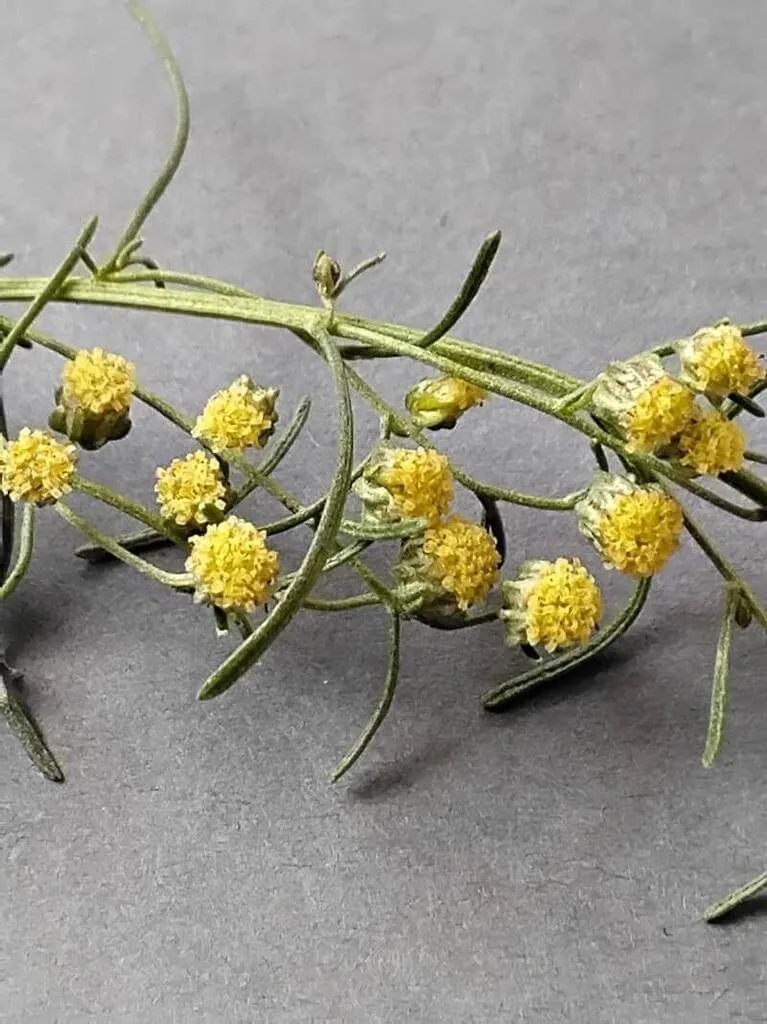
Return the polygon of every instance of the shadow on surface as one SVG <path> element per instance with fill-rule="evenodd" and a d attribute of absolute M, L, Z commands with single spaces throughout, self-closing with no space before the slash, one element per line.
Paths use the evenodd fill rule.
<path fill-rule="evenodd" d="M 717 928 L 726 928 L 731 925 L 735 925 L 752 917 L 763 918 L 767 919 L 767 893 L 762 893 L 747 900 L 724 916 L 709 922 L 709 926 Z"/>
<path fill-rule="evenodd" d="M 507 714 L 520 709 L 549 704 L 555 705 L 581 694 L 601 676 L 619 668 L 637 657 L 637 651 L 627 644 L 619 650 L 609 650 L 597 656 L 586 664 L 559 677 L 536 686 L 514 698 L 507 706 L 485 709 L 490 715 L 502 721 Z M 622 684 L 631 685 L 631 680 L 624 679 Z"/>
<path fill-rule="evenodd" d="M 449 740 L 434 740 L 410 754 L 400 757 L 395 761 L 381 766 L 377 771 L 365 773 L 363 777 L 349 787 L 348 794 L 350 798 L 361 801 L 374 802 L 385 800 L 409 789 L 436 768 L 449 761 L 464 742 L 458 738 Z"/>

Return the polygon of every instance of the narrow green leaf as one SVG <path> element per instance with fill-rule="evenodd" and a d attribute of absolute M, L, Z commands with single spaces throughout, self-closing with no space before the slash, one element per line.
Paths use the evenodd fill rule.
<path fill-rule="evenodd" d="M 470 269 L 456 298 L 438 324 L 413 344 L 426 349 L 448 333 L 468 308 L 478 293 L 491 267 L 501 242 L 501 231 L 496 231 L 487 237 L 480 247 Z"/>
<path fill-rule="evenodd" d="M 395 613 L 391 613 L 389 640 L 389 656 L 387 672 L 381 697 L 369 721 L 352 747 L 331 774 L 331 781 L 336 782 L 355 764 L 372 740 L 388 714 L 394 698 L 398 681 L 400 661 L 400 616 Z"/>
<path fill-rule="evenodd" d="M 129 10 L 150 40 L 166 69 L 174 91 L 177 107 L 177 126 L 171 149 L 159 174 L 142 199 L 116 246 L 113 254 L 103 268 L 103 273 L 111 273 L 117 268 L 120 259 L 130 246 L 138 240 L 138 236 L 145 222 L 175 176 L 184 154 L 189 136 L 190 118 L 188 96 L 176 59 L 167 41 L 147 9 L 139 0 L 128 0 Z"/>
<path fill-rule="evenodd" d="M 22 315 L 13 325 L 0 344 L 0 372 L 5 367 L 15 346 L 49 301 L 53 299 L 80 259 L 82 253 L 91 242 L 98 225 L 98 219 L 94 216 L 88 222 L 78 237 L 70 251 L 33 299 Z"/>
<path fill-rule="evenodd" d="M 46 744 L 35 722 L 20 702 L 7 688 L 4 682 L 0 681 L 0 710 L 12 730 L 24 747 L 28 755 L 41 773 L 51 781 L 64 782 L 64 775 L 54 756 Z"/>
<path fill-rule="evenodd" d="M 764 872 L 746 884 L 706 909 L 703 916 L 708 923 L 720 919 L 750 899 L 767 889 L 767 872 Z"/>
<path fill-rule="evenodd" d="M 727 712 L 730 663 L 730 656 L 735 619 L 742 596 L 739 587 L 732 585 L 727 588 L 726 603 L 716 652 L 711 699 L 710 713 L 707 736 L 702 762 L 705 767 L 711 767 L 722 747 Z"/>
<path fill-rule="evenodd" d="M 644 579 L 639 582 L 630 601 L 608 627 L 599 631 L 589 643 L 583 647 L 552 658 L 543 659 L 541 664 L 484 693 L 481 699 L 484 709 L 494 711 L 503 710 L 518 697 L 529 691 L 554 680 L 578 668 L 603 651 L 628 630 L 640 613 L 649 593 L 652 579 Z"/>

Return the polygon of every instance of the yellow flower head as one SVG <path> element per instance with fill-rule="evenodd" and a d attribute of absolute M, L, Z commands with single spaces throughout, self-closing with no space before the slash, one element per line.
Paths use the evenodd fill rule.
<path fill-rule="evenodd" d="M 603 613 L 603 601 L 600 589 L 594 578 L 577 558 L 558 558 L 555 562 L 537 560 L 524 563 L 517 578 L 503 583 L 504 605 L 498 616 L 507 623 L 507 642 L 512 645 L 523 643 L 534 646 L 541 644 L 550 652 L 562 648 L 586 643 L 597 627 Z"/>
<path fill-rule="evenodd" d="M 676 500 L 654 485 L 640 485 L 628 478 L 605 473 L 599 473 L 586 496 L 576 507 L 581 530 L 592 542 L 600 553 L 607 566 L 638 578 L 649 577 L 661 570 L 679 546 L 683 522 L 682 509 Z"/>
<path fill-rule="evenodd" d="M 626 431 L 629 442 L 629 447 L 639 452 L 649 452 L 668 443 L 686 427 L 694 413 L 695 405 L 693 393 L 685 386 L 669 376 L 664 376 L 644 391 L 639 397 L 626 418 Z"/>
<path fill-rule="evenodd" d="M 421 607 L 452 612 L 456 610 L 464 612 L 473 605 L 483 600 L 496 582 L 499 575 L 500 556 L 494 539 L 484 528 L 460 516 L 453 516 L 445 521 L 426 530 L 423 536 L 410 539 L 404 546 L 401 560 L 397 567 L 397 575 L 405 585 L 417 588 L 421 595 Z"/>
<path fill-rule="evenodd" d="M 364 503 L 366 516 L 389 522 L 412 518 L 422 518 L 431 524 L 437 523 L 448 511 L 454 494 L 454 482 L 448 458 L 435 450 L 422 448 L 407 449 L 382 444 L 363 474 L 354 486 L 354 490 Z"/>
<path fill-rule="evenodd" d="M 213 604 L 225 610 L 252 612 L 256 606 L 266 603 L 274 589 L 280 566 L 278 554 L 266 545 L 266 533 L 245 520 L 232 516 L 218 524 L 210 526 L 205 533 L 190 539 L 191 552 L 186 562 L 186 568 L 195 581 L 195 601 Z"/>
<path fill-rule="evenodd" d="M 677 443 L 682 455 L 682 463 L 698 472 L 716 476 L 723 472 L 739 470 L 743 466 L 747 440 L 746 434 L 738 424 L 716 410 L 698 415 L 680 436 Z"/>
<path fill-rule="evenodd" d="M 78 407 L 96 416 L 107 414 L 124 414 L 129 410 L 136 381 L 135 366 L 121 356 L 106 352 L 101 347 L 89 350 L 83 349 L 78 351 L 74 359 L 67 363 L 64 369 L 61 397 L 64 404 Z"/>
<path fill-rule="evenodd" d="M 640 355 L 626 361 L 611 363 L 602 374 L 592 397 L 592 404 L 595 411 L 616 422 L 625 432 L 631 449 L 641 452 L 649 452 L 666 445 L 687 425 L 695 410 L 694 395 L 690 389 L 667 374 L 659 358 L 653 355 Z"/>
<path fill-rule="evenodd" d="M 415 425 L 430 429 L 451 429 L 464 412 L 477 405 L 481 405 L 487 399 L 487 393 L 481 388 L 459 379 L 451 377 L 441 377 L 422 381 L 409 391 L 405 399 L 405 404 Z"/>
<path fill-rule="evenodd" d="M 218 462 L 201 451 L 196 451 L 174 461 L 168 466 L 157 469 L 155 491 L 164 517 L 182 526 L 202 525 L 210 521 L 210 507 L 222 511 L 226 508 L 227 488 Z"/>
<path fill-rule="evenodd" d="M 724 322 L 715 326 L 702 328 L 691 337 L 680 342 L 677 346 L 682 367 L 681 378 L 696 390 L 705 393 L 714 400 L 720 400 L 731 393 L 747 394 L 753 386 L 765 377 L 765 370 L 758 355 L 744 340 L 739 327 L 728 322 Z"/>
<path fill-rule="evenodd" d="M 13 501 L 24 501 L 39 505 L 51 504 L 71 490 L 71 483 L 76 467 L 75 446 L 61 443 L 43 431 L 26 428 L 21 430 L 17 439 L 8 443 L 0 453 L 0 466 L 3 492 L 7 493 Z"/>
<path fill-rule="evenodd" d="M 242 451 L 249 447 L 262 448 L 272 433 L 277 422 L 276 403 L 279 392 L 277 388 L 260 388 L 247 377 L 243 375 L 231 386 L 215 393 L 208 401 L 202 413 L 197 419 L 192 432 L 193 436 L 205 442 L 216 452 L 222 452 L 228 449 Z"/>

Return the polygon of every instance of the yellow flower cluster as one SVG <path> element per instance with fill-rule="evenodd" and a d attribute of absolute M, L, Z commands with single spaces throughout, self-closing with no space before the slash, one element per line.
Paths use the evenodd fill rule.
<path fill-rule="evenodd" d="M 765 377 L 765 370 L 757 353 L 744 341 L 740 328 L 728 322 L 724 322 L 715 326 L 705 327 L 679 344 L 678 348 L 682 367 L 681 379 L 695 389 L 708 395 L 714 399 L 721 399 L 732 393 L 747 394 L 754 385 Z"/>
<path fill-rule="evenodd" d="M 272 434 L 278 418 L 275 409 L 278 392 L 275 388 L 258 388 L 247 376 L 243 375 L 232 385 L 215 393 L 208 401 L 202 413 L 197 419 L 191 434 L 206 443 L 217 453 L 229 449 L 241 452 L 250 447 L 261 448 Z"/>
<path fill-rule="evenodd" d="M 605 512 L 599 524 L 598 533 L 602 553 L 608 565 L 630 575 L 641 578 L 649 577 L 660 571 L 679 546 L 683 522 L 682 510 L 674 498 L 658 490 L 647 488 L 641 488 L 631 493 L 617 497 L 609 511 Z"/>
<path fill-rule="evenodd" d="M 746 434 L 738 424 L 717 411 L 711 411 L 694 417 L 679 438 L 677 443 L 682 455 L 682 463 L 698 472 L 716 476 L 727 471 L 738 471 L 744 463 L 747 440 Z"/>
<path fill-rule="evenodd" d="M 435 450 L 422 448 L 412 449 L 392 449 L 391 455 L 378 474 L 378 479 L 391 496 L 391 505 L 399 518 L 425 518 L 431 525 L 440 521 L 448 511 L 454 495 L 453 477 L 447 457 Z"/>
<path fill-rule="evenodd" d="M 167 467 L 159 467 L 156 472 L 157 480 L 155 489 L 163 516 L 181 526 L 202 525 L 210 521 L 210 509 L 222 511 L 226 508 L 227 488 L 219 465 L 215 458 L 208 456 L 203 451 L 196 451 L 174 461 Z"/>
<path fill-rule="evenodd" d="M 0 453 L 0 465 L 2 489 L 14 502 L 25 501 L 39 506 L 55 502 L 71 489 L 71 484 L 76 468 L 76 451 L 73 445 L 61 443 L 43 431 L 25 428 L 21 430 L 17 439 L 8 443 Z"/>
<path fill-rule="evenodd" d="M 694 394 L 689 389 L 668 375 L 664 375 L 640 394 L 632 408 L 627 414 L 625 426 L 630 448 L 640 452 L 650 452 L 668 443 L 683 430 L 693 416 L 695 408 Z"/>
<path fill-rule="evenodd" d="M 603 613 L 603 600 L 600 588 L 591 574 L 577 558 L 559 558 L 554 561 L 533 561 L 523 565 L 517 578 L 503 585 L 505 605 L 499 616 L 507 622 L 509 644 L 543 645 L 548 652 L 587 642 L 597 627 Z"/>
<path fill-rule="evenodd" d="M 195 600 L 212 604 L 225 610 L 252 612 L 256 606 L 265 604 L 273 592 L 280 566 L 278 554 L 267 546 L 265 533 L 249 522 L 231 515 L 221 523 L 210 526 L 203 535 L 190 538 L 191 552 L 186 562 L 186 569 L 192 575 L 195 585 Z"/>
<path fill-rule="evenodd" d="M 89 350 L 79 350 L 74 358 L 65 366 L 63 374 L 62 398 L 65 403 L 78 406 L 95 415 L 126 412 L 130 406 L 136 381 L 135 366 L 120 355 L 106 352 L 99 347 Z"/>
<path fill-rule="evenodd" d="M 484 599 L 497 580 L 500 558 L 494 539 L 484 528 L 458 515 L 426 530 L 423 540 L 423 552 L 427 560 L 427 572 L 436 586 L 453 597 L 459 610 L 465 611 L 471 606 Z"/>

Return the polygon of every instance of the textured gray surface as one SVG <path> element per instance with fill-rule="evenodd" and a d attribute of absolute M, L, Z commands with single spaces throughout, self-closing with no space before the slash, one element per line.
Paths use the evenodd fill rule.
<path fill-rule="evenodd" d="M 689 547 L 673 562 L 634 632 L 592 676 L 554 688 L 502 718 L 481 714 L 477 692 L 520 667 L 494 632 L 448 637 L 408 627 L 403 681 L 393 714 L 364 763 L 334 790 L 324 778 L 376 701 L 384 660 L 384 625 L 373 611 L 338 620 L 306 613 L 247 681 L 213 704 L 195 703 L 196 688 L 225 650 L 202 613 L 120 568 L 91 570 L 70 557 L 77 538 L 53 514 L 44 516 L 35 568 L 1 619 L 28 680 L 26 692 L 69 776 L 65 788 L 42 782 L 10 739 L 0 745 L 3 853 L 0 1019 L 17 1024 L 244 1022 L 702 1022 L 767 1020 L 765 905 L 724 929 L 698 923 L 706 902 L 765 867 L 764 639 L 754 630 L 738 636 L 731 725 L 722 762 L 708 773 L 700 765 L 720 593 L 710 567 Z M 482 234 L 500 225 L 507 241 L 483 296 L 462 325 L 462 334 L 583 371 L 726 313 L 745 321 L 765 316 L 765 11 L 763 4 L 587 2 L 284 2 L 156 0 L 188 79 L 195 119 L 184 171 L 146 232 L 151 252 L 167 265 L 231 278 L 267 295 L 311 301 L 310 260 L 321 245 L 350 261 L 386 247 L 391 262 L 354 288 L 356 309 L 425 326 L 446 306 Z M 17 274 L 52 269 L 90 212 L 102 214 L 102 255 L 156 169 L 173 124 L 163 75 L 117 2 L 4 0 L 0 246 L 18 252 Z M 244 370 L 283 387 L 285 412 L 309 389 L 323 396 L 285 479 L 308 497 L 321 492 L 333 459 L 325 380 L 289 335 L 139 314 L 56 308 L 43 321 L 77 345 L 103 344 L 136 358 L 144 379 L 194 409 L 211 390 Z M 590 471 L 587 451 L 566 433 L 497 401 L 448 440 L 485 477 L 551 493 L 577 486 Z M 183 450 L 183 442 L 141 410 L 132 437 L 87 460 L 90 473 L 149 498 L 153 467 Z M 59 365 L 40 353 L 15 358 L 7 384 L 12 424 L 42 423 Z M 511 558 L 582 549 L 569 516 L 510 513 Z M 766 590 L 759 528 L 718 520 L 716 535 Z M 374 374 L 393 397 L 414 377 L 410 367 L 389 365 Z M 299 557 L 303 536 L 282 546 L 288 562 Z M 362 420 L 361 446 L 373 436 L 370 418 Z M 258 496 L 254 516 L 274 511 Z"/>

